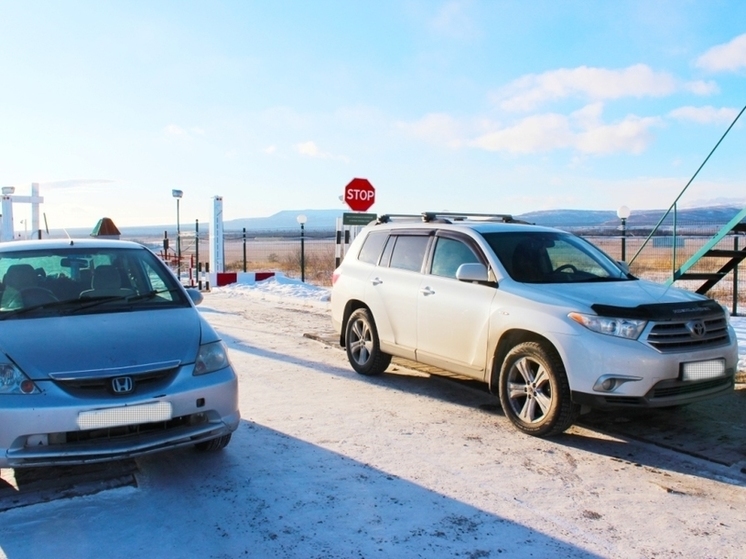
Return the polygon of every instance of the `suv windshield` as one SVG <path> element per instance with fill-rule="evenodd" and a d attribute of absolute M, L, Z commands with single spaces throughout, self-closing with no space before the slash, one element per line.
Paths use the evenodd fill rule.
<path fill-rule="evenodd" d="M 526 283 L 559 283 L 633 280 L 634 278 L 622 270 L 610 257 L 590 243 L 578 237 L 560 232 L 535 232 L 524 232 L 484 233 L 483 235 L 512 279 Z"/>
<path fill-rule="evenodd" d="M 86 312 L 106 312 L 116 310 L 133 310 L 146 308 L 189 305 L 172 273 L 149 250 L 133 248 L 83 248 L 73 246 L 64 248 L 44 248 L 0 253 L 0 320 L 13 317 L 33 317 Z"/>

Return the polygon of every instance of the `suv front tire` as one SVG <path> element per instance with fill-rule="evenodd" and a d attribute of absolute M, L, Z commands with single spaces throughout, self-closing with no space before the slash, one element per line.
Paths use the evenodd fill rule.
<path fill-rule="evenodd" d="M 507 355 L 502 365 L 499 380 L 499 398 L 504 412 L 513 425 L 526 434 L 537 436 L 552 436 L 565 431 L 576 420 L 580 407 L 572 403 L 568 379 L 561 358 L 553 347 L 546 343 L 532 341 L 516 345 Z"/>

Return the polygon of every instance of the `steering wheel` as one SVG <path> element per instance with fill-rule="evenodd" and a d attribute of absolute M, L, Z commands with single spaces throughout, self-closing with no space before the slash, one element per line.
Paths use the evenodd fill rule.
<path fill-rule="evenodd" d="M 573 273 L 577 273 L 579 271 L 578 270 L 574 265 L 570 264 L 564 264 L 555 269 L 554 272 L 557 273 L 565 271 L 569 271 Z"/>

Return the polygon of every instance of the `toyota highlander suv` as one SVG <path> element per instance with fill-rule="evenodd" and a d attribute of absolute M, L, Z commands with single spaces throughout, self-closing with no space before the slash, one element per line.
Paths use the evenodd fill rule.
<path fill-rule="evenodd" d="M 732 392 L 738 356 L 736 337 L 725 308 L 702 295 L 636 278 L 596 246 L 568 232 L 519 222 L 507 215 L 425 213 L 420 216 L 385 215 L 361 230 L 334 275 L 331 302 L 333 325 L 353 369 L 362 375 L 376 375 L 385 371 L 394 355 L 486 382 L 492 392 L 498 394 L 504 412 L 517 429 L 531 435 L 548 436 L 563 432 L 585 411 L 623 407 L 672 407 Z"/>

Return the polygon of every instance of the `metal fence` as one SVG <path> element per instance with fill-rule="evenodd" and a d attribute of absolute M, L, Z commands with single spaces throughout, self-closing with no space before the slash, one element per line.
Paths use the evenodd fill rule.
<path fill-rule="evenodd" d="M 267 231 L 257 233 L 227 232 L 225 236 L 225 255 L 226 271 L 280 272 L 289 277 L 301 279 L 302 265 L 306 281 L 317 285 L 330 286 L 338 240 L 334 232 L 312 232 L 301 238 L 297 231 Z M 619 226 L 592 227 L 561 227 L 594 243 L 615 260 L 622 260 L 623 250 L 627 261 L 637 254 L 630 271 L 636 276 L 662 283 L 671 278 L 675 270 L 714 236 L 720 228 L 710 222 L 679 227 L 676 237 L 666 230 L 660 230 L 648 242 L 638 256 L 637 253 L 650 233 L 651 227 L 627 227 L 623 233 Z M 746 308 L 746 272 L 743 262 L 706 294 L 728 307 L 734 315 Z M 196 274 L 198 260 L 203 263 L 209 261 L 209 246 L 206 233 L 203 238 L 181 237 L 182 273 Z M 731 234 L 722 239 L 716 248 L 740 250 L 746 246 L 746 236 Z M 702 259 L 693 271 L 711 271 L 719 269 L 725 263 L 722 258 Z M 674 285 L 693 291 L 699 288 L 702 282 L 679 280 Z M 167 253 L 160 249 L 163 258 L 176 268 L 176 257 L 172 245 Z M 304 250 L 301 256 L 301 240 Z"/>

